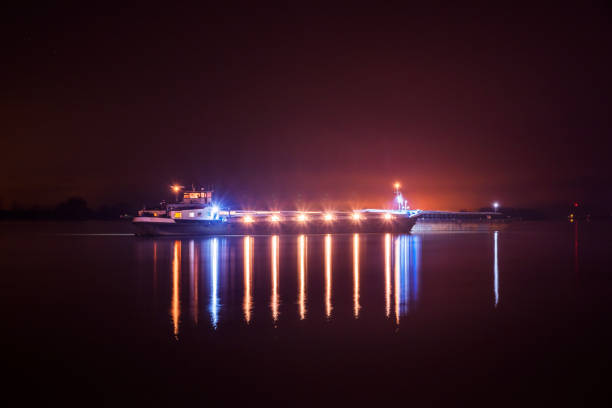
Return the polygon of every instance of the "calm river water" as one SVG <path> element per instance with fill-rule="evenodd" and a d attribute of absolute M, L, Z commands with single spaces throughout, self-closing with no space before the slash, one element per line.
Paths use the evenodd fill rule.
<path fill-rule="evenodd" d="M 0 225 L 4 370 L 10 376 L 3 393 L 26 403 L 61 402 L 65 405 L 168 406 L 194 402 L 216 405 L 252 404 L 317 405 L 402 403 L 423 405 L 476 403 L 497 406 L 548 404 L 582 405 L 609 397 L 611 338 L 608 332 L 612 298 L 610 222 L 577 223 L 515 223 L 500 231 L 427 232 L 401 235 L 384 234 L 281 236 L 226 236 L 189 239 L 154 239 L 129 236 L 129 225 L 120 223 L 44 224 L 6 223 Z"/>

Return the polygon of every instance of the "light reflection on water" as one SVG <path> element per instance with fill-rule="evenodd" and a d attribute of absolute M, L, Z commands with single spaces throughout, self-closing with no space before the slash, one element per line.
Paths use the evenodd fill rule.
<path fill-rule="evenodd" d="M 250 323 L 251 319 L 251 313 L 253 305 L 252 296 L 252 271 L 253 259 L 252 257 L 253 253 L 252 238 L 247 235 L 244 239 L 244 298 L 243 302 L 244 318 L 247 323 Z"/>
<path fill-rule="evenodd" d="M 174 241 L 173 248 L 172 275 L 172 291 L 171 312 L 171 316 L 173 324 L 173 332 L 175 336 L 178 336 L 179 329 L 180 307 L 180 300 L 179 295 L 180 287 L 180 276 L 181 254 L 181 245 L 180 241 Z"/>
<path fill-rule="evenodd" d="M 158 253 L 165 246 L 170 247 L 172 255 L 170 313 L 173 334 L 178 338 L 183 314 L 183 302 L 180 296 L 189 295 L 189 313 L 195 326 L 199 325 L 200 309 L 207 306 L 201 303 L 201 282 L 209 282 L 204 287 L 208 299 L 209 325 L 216 330 L 225 318 L 228 322 L 236 318 L 222 313 L 225 307 L 232 309 L 237 300 L 231 295 L 233 286 L 242 287 L 242 319 L 247 325 L 256 319 L 262 319 L 261 314 L 253 314 L 256 302 L 255 289 L 263 282 L 267 283 L 260 288 L 262 298 L 268 298 L 268 313 L 274 325 L 282 323 L 281 305 L 287 310 L 293 303 L 281 304 L 281 294 L 286 292 L 292 284 L 291 266 L 286 263 L 287 255 L 280 252 L 295 252 L 297 257 L 297 272 L 295 280 L 297 284 L 297 298 L 293 306 L 299 320 L 322 317 L 327 320 L 336 319 L 334 302 L 346 302 L 346 297 L 334 296 L 334 284 L 342 286 L 352 279 L 352 315 L 356 320 L 364 309 L 379 310 L 382 318 L 390 318 L 393 310 L 393 321 L 399 326 L 402 317 L 416 312 L 419 304 L 421 251 L 421 235 L 353 234 L 350 238 L 328 234 L 322 237 L 310 236 L 315 246 L 312 250 L 312 257 L 320 257 L 322 268 L 311 273 L 320 272 L 322 276 L 309 275 L 309 237 L 305 235 L 293 236 L 246 236 L 241 238 L 242 266 L 242 274 L 236 274 L 234 256 L 238 240 L 234 237 L 214 237 L 181 241 L 156 240 L 152 246 L 154 288 L 164 267 L 158 260 Z M 493 305 L 497 307 L 499 300 L 498 231 L 493 233 Z M 352 254 L 351 277 L 338 275 L 334 280 L 333 272 L 334 258 L 342 262 L 342 255 L 348 251 Z M 308 290 L 310 278 L 321 282 L 321 286 L 314 286 L 313 298 L 323 298 L 323 308 L 320 315 L 316 307 L 310 314 L 308 303 Z M 364 298 L 362 280 L 365 272 L 367 280 L 366 292 L 370 293 L 374 281 L 380 282 L 381 293 L 377 296 L 370 294 Z M 182 288 L 181 267 L 189 271 L 188 288 Z M 375 255 L 379 262 L 363 264 L 364 254 L 369 250 L 368 257 Z M 188 265 L 182 265 L 181 250 L 188 252 Z M 291 249 L 291 240 L 297 245 Z M 384 304 L 375 301 L 384 298 Z M 289 313 L 284 319 L 293 319 Z M 374 248 L 382 248 L 381 253 Z"/>
<path fill-rule="evenodd" d="M 271 241 L 272 277 L 272 288 L 271 305 L 272 317 L 275 323 L 278 319 L 279 315 L 279 306 L 280 300 L 278 291 L 279 285 L 278 267 L 279 263 L 279 246 L 278 248 L 279 237 L 275 235 L 271 237 Z"/>
<path fill-rule="evenodd" d="M 198 324 L 199 304 L 199 286 L 198 282 L 200 261 L 199 260 L 199 254 L 196 250 L 196 246 L 194 240 L 189 240 L 189 273 L 190 295 L 190 300 L 191 314 L 195 323 Z"/>
<path fill-rule="evenodd" d="M 218 286 L 219 273 L 218 258 L 219 246 L 219 242 L 218 238 L 213 238 L 209 241 L 210 249 L 210 282 L 211 288 L 210 293 L 210 302 L 209 311 L 213 328 L 217 328 L 219 309 Z"/>
<path fill-rule="evenodd" d="M 307 237 L 304 235 L 300 235 L 298 238 L 298 246 L 299 278 L 299 292 L 298 296 L 300 320 L 305 319 L 306 315 L 306 272 L 307 268 L 306 263 L 307 253 L 306 255 L 307 241 Z"/>
<path fill-rule="evenodd" d="M 325 304 L 326 316 L 328 319 L 331 318 L 332 310 L 333 309 L 332 302 L 332 239 L 330 234 L 325 235 L 325 286 L 326 290 L 325 297 Z"/>
<path fill-rule="evenodd" d="M 353 237 L 353 283 L 354 287 L 353 294 L 353 299 L 354 303 L 353 308 L 354 317 L 357 318 L 359 317 L 359 311 L 360 307 L 359 300 L 359 234 L 354 234 Z"/>
<path fill-rule="evenodd" d="M 494 268 L 494 297 L 495 301 L 494 302 L 495 307 L 497 307 L 499 300 L 499 279 L 498 256 L 498 231 L 494 231 L 494 265 L 493 270 Z"/>
<path fill-rule="evenodd" d="M 390 317 L 391 299 L 391 234 L 387 233 L 385 236 L 385 294 L 386 304 L 385 309 L 386 313 L 386 317 Z"/>

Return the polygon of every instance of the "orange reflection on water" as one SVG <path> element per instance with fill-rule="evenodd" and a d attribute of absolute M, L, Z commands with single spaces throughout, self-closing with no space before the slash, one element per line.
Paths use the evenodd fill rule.
<path fill-rule="evenodd" d="M 359 234 L 354 234 L 353 239 L 353 276 L 354 286 L 353 299 L 354 303 L 353 308 L 354 317 L 357 318 L 359 317 L 360 304 L 359 301 L 359 293 L 360 289 L 359 282 Z"/>
<path fill-rule="evenodd" d="M 395 244 L 395 274 L 394 278 L 395 296 L 395 307 L 396 323 L 399 324 L 400 320 L 400 241 L 399 237 L 396 237 Z"/>
<path fill-rule="evenodd" d="M 278 280 L 278 275 L 279 253 L 278 247 L 279 237 L 275 235 L 271 237 L 271 243 L 272 251 L 271 255 L 272 259 L 272 289 L 271 304 L 272 316 L 275 323 L 278 319 L 279 309 Z"/>
<path fill-rule="evenodd" d="M 243 308 L 245 321 L 249 323 L 251 319 L 252 303 L 252 295 L 251 291 L 252 281 L 252 238 L 248 236 L 244 238 L 244 289 Z"/>
<path fill-rule="evenodd" d="M 331 299 L 332 293 L 332 253 L 332 239 L 330 234 L 325 235 L 325 289 L 326 287 L 325 296 L 325 303 L 326 315 L 328 318 L 331 317 L 331 313 L 333 308 Z"/>
<path fill-rule="evenodd" d="M 172 291 L 171 312 L 171 316 L 173 323 L 173 331 L 176 338 L 179 332 L 180 305 L 179 292 L 180 273 L 181 253 L 181 248 L 180 241 L 176 240 L 174 243 L 172 265 Z"/>
<path fill-rule="evenodd" d="M 391 299 L 391 236 L 388 232 L 385 236 L 385 292 L 386 304 L 385 308 L 387 317 L 391 316 L 390 315 Z"/>
<path fill-rule="evenodd" d="M 194 288 L 193 286 L 194 301 L 193 305 L 194 319 L 196 326 L 198 322 L 199 312 L 199 289 L 200 259 L 200 255 L 199 251 L 196 251 L 194 257 Z"/>
<path fill-rule="evenodd" d="M 300 319 L 304 319 L 306 316 L 306 249 L 306 239 L 305 235 L 300 235 L 298 238 L 298 258 L 299 280 L 299 291 L 298 298 Z"/>

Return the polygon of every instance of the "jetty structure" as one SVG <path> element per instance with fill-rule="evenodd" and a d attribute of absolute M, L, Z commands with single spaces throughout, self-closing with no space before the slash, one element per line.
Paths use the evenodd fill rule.
<path fill-rule="evenodd" d="M 257 210 L 253 211 L 222 209 L 213 200 L 213 190 L 204 188 L 187 190 L 183 190 L 183 186 L 173 185 L 172 190 L 177 196 L 177 203 L 163 203 L 160 209 L 142 209 L 132 221 L 137 235 L 146 236 L 171 235 L 213 235 L 274 234 L 335 233 L 368 233 L 382 232 L 409 233 L 416 223 L 420 210 L 410 210 L 399 189 L 399 184 L 395 183 L 395 209 L 363 209 L 351 211 L 277 211 Z M 182 201 L 178 199 L 182 190 Z"/>

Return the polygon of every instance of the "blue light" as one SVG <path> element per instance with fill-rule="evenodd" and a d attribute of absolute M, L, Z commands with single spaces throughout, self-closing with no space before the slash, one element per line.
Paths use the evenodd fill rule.
<path fill-rule="evenodd" d="M 398 193 L 396 197 L 396 200 L 400 205 L 404 203 L 404 201 L 403 197 L 401 193 Z"/>
<path fill-rule="evenodd" d="M 215 204 L 212 208 L 212 213 L 214 214 L 219 212 L 219 207 L 216 205 Z"/>

